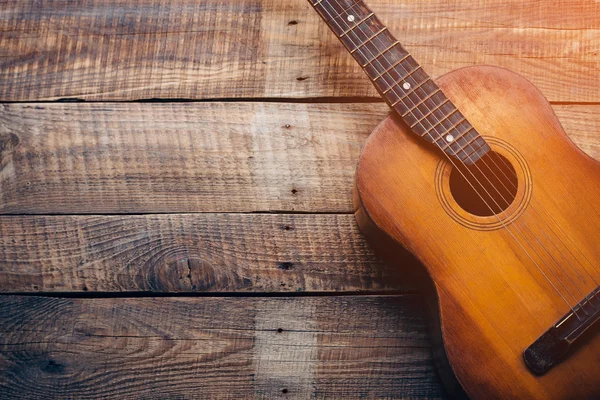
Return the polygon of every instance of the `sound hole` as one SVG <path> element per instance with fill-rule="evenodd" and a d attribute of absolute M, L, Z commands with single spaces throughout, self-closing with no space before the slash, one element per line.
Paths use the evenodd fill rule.
<path fill-rule="evenodd" d="M 469 166 L 460 164 L 450 172 L 450 188 L 452 195 L 461 208 L 474 215 L 486 217 L 499 214 L 507 209 L 515 199 L 518 187 L 518 178 L 514 168 L 504 156 L 495 152 L 489 152 L 476 163 Z"/>

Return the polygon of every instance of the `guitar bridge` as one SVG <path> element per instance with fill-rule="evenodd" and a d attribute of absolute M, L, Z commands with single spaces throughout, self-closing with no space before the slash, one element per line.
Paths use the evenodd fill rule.
<path fill-rule="evenodd" d="M 524 351 L 523 356 L 525 362 L 528 368 L 534 373 L 538 375 L 544 374 L 567 357 L 575 344 L 582 339 L 585 333 L 591 331 L 592 327 L 597 328 L 596 324 L 600 319 L 600 287 L 598 287 L 558 322 L 553 326 Z"/>

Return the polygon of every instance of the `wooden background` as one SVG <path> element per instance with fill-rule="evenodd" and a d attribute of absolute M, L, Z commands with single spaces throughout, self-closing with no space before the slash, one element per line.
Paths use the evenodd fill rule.
<path fill-rule="evenodd" d="M 361 143 L 388 111 L 357 66 L 304 0 L 0 0 L 0 379 L 0 399 L 129 398 L 444 398 L 434 371 L 422 302 L 409 275 L 381 261 L 364 241 L 352 216 L 351 185 Z M 533 81 L 547 96 L 574 142 L 590 155 L 600 160 L 600 1 L 589 0 L 369 0 L 373 9 L 433 76 L 464 66 L 490 64 L 508 67 Z"/>

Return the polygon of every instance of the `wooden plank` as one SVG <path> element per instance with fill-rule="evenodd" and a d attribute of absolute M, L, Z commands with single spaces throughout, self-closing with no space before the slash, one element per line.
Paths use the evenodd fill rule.
<path fill-rule="evenodd" d="M 151 399 L 178 398 L 284 398 L 299 399 L 442 398 L 443 394 L 434 371 L 420 298 L 411 296 L 309 297 L 283 298 L 189 298 L 71 299 L 0 296 L 0 389 L 3 398 L 20 399 L 106 398 Z"/>
<path fill-rule="evenodd" d="M 383 104 L 329 105 L 255 103 L 112 104 L 83 104 L 5 105 L 0 115 L 0 128 L 5 142 L 0 173 L 0 213 L 53 213 L 228 212 L 287 211 L 350 212 L 353 175 L 360 148 L 369 133 L 387 113 Z"/>
<path fill-rule="evenodd" d="M 187 0 L 77 0 L 18 1 L 1 0 L 0 37 L 0 99 L 4 101 L 45 100 L 72 97 L 94 100 L 126 100 L 152 98 L 216 98 L 269 97 L 288 98 L 354 96 L 378 96 L 370 83 L 305 0 L 284 1 L 276 0 L 203 1 Z M 599 58 L 596 44 L 600 39 L 600 2 L 594 1 L 560 0 L 408 0 L 369 0 L 373 9 L 432 75 L 437 76 L 462 66 L 489 64 L 507 67 L 528 77 L 553 101 L 600 102 Z"/>
<path fill-rule="evenodd" d="M 372 130 L 389 112 L 384 104 L 183 103 L 137 104 L 113 103 L 103 104 L 78 103 L 74 104 L 4 104 L 0 109 L 0 214 L 87 214 L 288 211 L 346 213 L 353 211 L 351 192 L 356 161 L 362 144 Z M 559 116 L 573 140 L 589 154 L 600 159 L 600 105 L 555 106 Z"/>
<path fill-rule="evenodd" d="M 413 290 L 410 278 L 397 267 L 383 263 L 367 244 L 357 228 L 353 215 L 190 214 L 181 215 L 104 216 L 0 216 L 0 292 L 121 292 L 125 291 L 180 292 L 292 292 L 317 291 L 370 291 Z"/>
<path fill-rule="evenodd" d="M 583 151 L 595 159 L 600 160 L 600 107 L 590 106 L 556 105 L 554 108 L 556 113 L 572 141 Z"/>

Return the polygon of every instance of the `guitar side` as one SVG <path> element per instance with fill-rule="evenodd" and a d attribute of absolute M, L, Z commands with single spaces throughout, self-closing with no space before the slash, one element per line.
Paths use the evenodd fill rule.
<path fill-rule="evenodd" d="M 400 246 L 414 255 L 425 268 L 437 295 L 441 339 L 452 371 L 468 395 L 474 398 L 600 398 L 600 334 L 592 335 L 566 359 L 541 376 L 533 374 L 523 362 L 522 352 L 571 309 L 564 299 L 566 292 L 592 292 L 600 279 L 600 210 L 597 204 L 600 194 L 600 164 L 582 152 L 569 140 L 546 99 L 533 85 L 518 75 L 503 69 L 491 67 L 471 67 L 452 72 L 436 82 L 496 151 L 506 157 L 515 167 L 520 182 L 515 200 L 502 216 L 477 217 L 463 211 L 448 192 L 451 165 L 441 154 L 423 145 L 397 117 L 390 116 L 374 131 L 365 144 L 358 165 L 355 186 L 356 218 L 367 237 L 397 254 Z M 560 294 L 552 283 L 571 281 Z M 407 263 L 412 268 L 418 268 L 418 263 Z"/>

